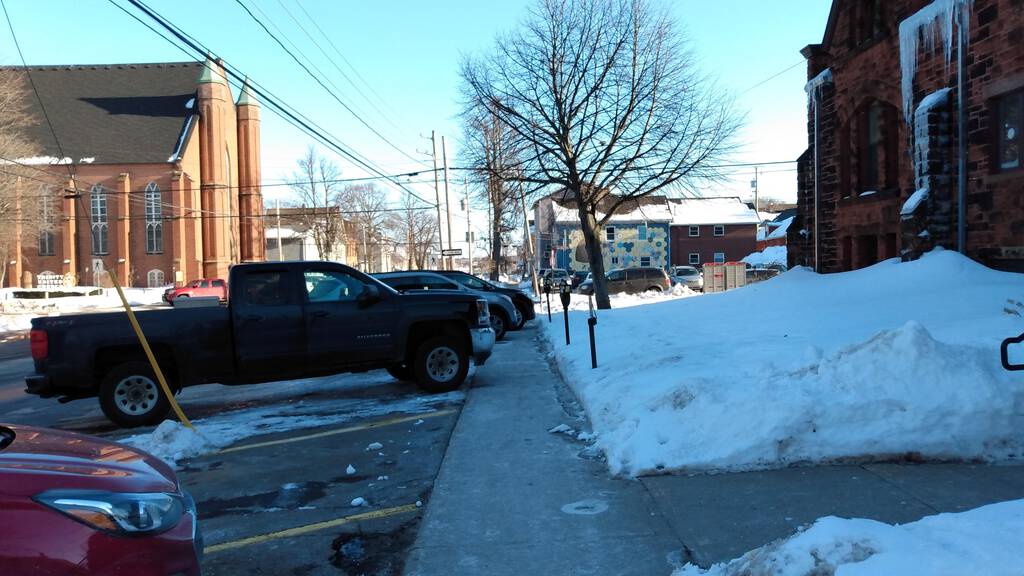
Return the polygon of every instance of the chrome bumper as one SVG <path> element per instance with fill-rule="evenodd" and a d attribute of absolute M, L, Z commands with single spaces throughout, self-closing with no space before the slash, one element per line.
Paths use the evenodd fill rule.
<path fill-rule="evenodd" d="M 495 342 L 495 333 L 493 329 L 489 328 L 475 328 L 470 330 L 472 342 L 472 352 L 474 363 L 478 366 L 483 365 L 490 356 L 492 352 Z"/>

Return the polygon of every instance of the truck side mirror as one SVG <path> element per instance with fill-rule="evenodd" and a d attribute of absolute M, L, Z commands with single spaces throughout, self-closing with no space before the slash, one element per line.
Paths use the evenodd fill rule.
<path fill-rule="evenodd" d="M 362 308 L 368 307 L 380 300 L 380 291 L 378 287 L 371 284 L 366 284 L 357 298 L 358 305 Z"/>

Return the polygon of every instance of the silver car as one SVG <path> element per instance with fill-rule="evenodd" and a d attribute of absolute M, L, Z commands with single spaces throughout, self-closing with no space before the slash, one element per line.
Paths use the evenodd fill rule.
<path fill-rule="evenodd" d="M 702 291 L 704 286 L 704 280 L 702 272 L 695 267 L 691 266 L 676 266 L 671 269 L 670 276 L 674 284 L 681 284 L 693 290 L 698 290 Z"/>
<path fill-rule="evenodd" d="M 487 299 L 492 326 L 497 340 L 501 340 L 509 328 L 516 322 L 517 310 L 510 298 L 502 294 L 472 289 L 438 274 L 430 272 L 394 272 L 376 274 L 372 275 L 382 282 L 401 292 L 412 290 L 449 290 L 469 293 Z"/>

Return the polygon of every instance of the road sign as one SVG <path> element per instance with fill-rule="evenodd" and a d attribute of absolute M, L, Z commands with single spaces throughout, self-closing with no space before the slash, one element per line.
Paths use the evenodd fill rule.
<path fill-rule="evenodd" d="M 462 248 L 457 249 L 446 249 L 442 250 L 441 254 L 446 257 L 451 256 L 462 256 Z"/>

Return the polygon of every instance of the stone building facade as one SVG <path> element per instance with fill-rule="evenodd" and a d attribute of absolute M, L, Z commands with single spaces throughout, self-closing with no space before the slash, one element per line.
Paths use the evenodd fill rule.
<path fill-rule="evenodd" d="M 822 43 L 805 47 L 802 52 L 808 61 L 808 149 L 798 161 L 798 216 L 788 231 L 790 265 L 808 265 L 826 273 L 857 269 L 891 257 L 911 259 L 936 246 L 964 250 L 968 256 L 995 268 L 1024 271 L 1024 160 L 1021 156 L 1024 87 L 1024 1 L 1007 0 L 834 0 Z M 965 219 L 959 220 L 960 111 L 959 89 L 963 90 L 965 161 Z M 963 223 L 966 241 L 959 246 L 959 225 Z M 960 86 L 958 58 L 964 72 Z"/>
<path fill-rule="evenodd" d="M 76 66 L 36 66 L 29 69 L 40 98 L 31 97 L 38 123 L 28 134 L 43 152 L 43 156 L 18 161 L 34 169 L 33 177 L 20 180 L 21 202 L 40 202 L 41 225 L 26 227 L 17 234 L 16 258 L 7 263 L 6 285 L 24 287 L 47 285 L 110 285 L 109 271 L 115 270 L 124 285 L 157 286 L 182 283 L 201 277 L 226 277 L 231 263 L 264 260 L 263 206 L 260 188 L 260 107 L 247 85 L 243 87 L 236 103 L 220 62 L 209 60 L 201 62 Z"/>

